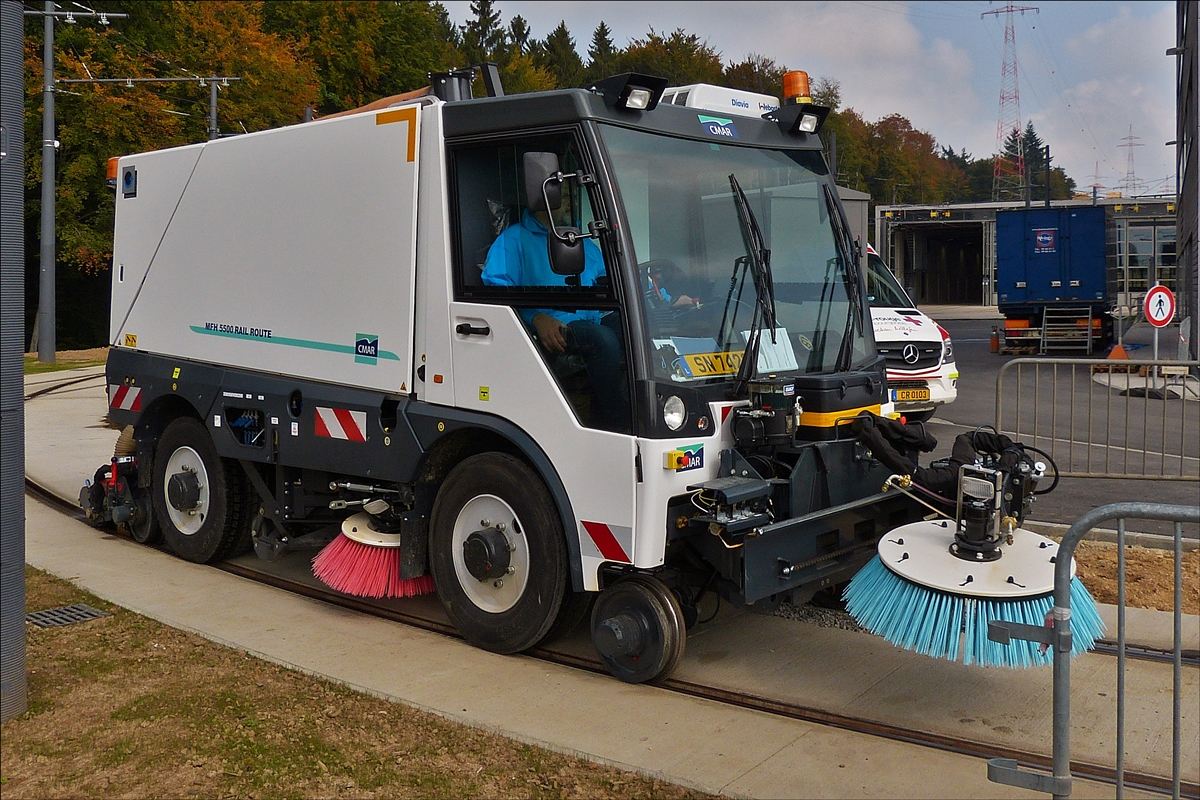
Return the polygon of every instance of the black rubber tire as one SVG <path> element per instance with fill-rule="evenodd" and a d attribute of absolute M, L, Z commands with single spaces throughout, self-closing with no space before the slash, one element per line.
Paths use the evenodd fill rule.
<path fill-rule="evenodd" d="M 565 589 L 563 601 L 556 619 L 542 640 L 541 644 L 548 644 L 570 635 L 589 614 L 598 592 L 576 592 L 571 588 L 569 576 Z"/>
<path fill-rule="evenodd" d="M 200 421 L 190 417 L 180 417 L 169 424 L 161 436 L 156 450 L 152 488 L 154 509 L 166 545 L 176 556 L 197 563 L 210 563 L 223 560 L 244 549 L 249 541 L 249 524 L 250 500 L 247 481 L 236 461 L 223 460 L 218 455 L 208 431 Z M 199 455 L 208 476 L 208 510 L 199 529 L 193 534 L 185 534 L 176 527 L 167 510 L 167 465 L 173 452 L 183 447 L 189 447 Z"/>
<path fill-rule="evenodd" d="M 491 452 L 471 456 L 452 469 L 440 488 L 431 513 L 429 553 L 431 572 L 446 612 L 464 639 L 477 647 L 502 654 L 520 652 L 540 643 L 559 617 L 569 573 L 563 526 L 549 492 L 536 472 L 520 460 L 507 454 Z M 495 614 L 473 603 L 460 582 L 454 566 L 453 537 L 459 514 L 471 501 L 483 495 L 494 495 L 508 505 L 520 520 L 528 554 L 528 574 L 523 592 L 511 607 Z"/>
<path fill-rule="evenodd" d="M 593 608 L 590 625 L 594 643 L 601 625 L 609 618 L 618 615 L 627 615 L 640 623 L 643 642 L 640 650 L 633 654 L 606 656 L 597 645 L 597 653 L 611 674 L 621 680 L 630 683 L 642 683 L 667 677 L 676 667 L 683 656 L 686 633 L 682 612 L 677 599 L 669 589 L 655 578 L 643 575 L 632 575 L 617 582 L 601 593 Z"/>

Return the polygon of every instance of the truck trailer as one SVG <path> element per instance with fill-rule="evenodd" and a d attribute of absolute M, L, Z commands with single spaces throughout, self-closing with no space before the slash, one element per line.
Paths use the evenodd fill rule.
<path fill-rule="evenodd" d="M 80 500 L 147 542 L 162 538 L 173 554 L 204 564 L 250 549 L 269 561 L 364 519 L 398 546 L 406 580 L 430 573 L 446 612 L 468 642 L 499 653 L 520 652 L 571 629 L 588 614 L 596 648 L 613 675 L 632 683 L 662 677 L 678 662 L 700 598 L 709 592 L 755 610 L 798 601 L 849 579 L 873 555 L 882 533 L 921 517 L 920 506 L 883 486 L 890 473 L 852 433 L 855 420 L 889 412 L 884 359 L 876 352 L 859 258 L 816 134 L 828 110 L 790 97 L 771 112 L 725 113 L 658 101 L 667 81 L 628 73 L 579 89 L 508 96 L 491 80 L 488 97 L 472 98 L 470 70 L 435 74 L 429 92 L 302 124 L 118 159 L 108 386 L 110 419 L 130 428 L 110 466 Z M 515 280 L 514 253 L 536 264 Z"/>
<path fill-rule="evenodd" d="M 1075 351 L 1089 354 L 1111 341 L 1113 300 L 1107 290 L 1104 208 L 1092 206 L 998 211 L 996 217 L 998 311 L 1005 316 L 1005 348 L 1041 353 Z"/>

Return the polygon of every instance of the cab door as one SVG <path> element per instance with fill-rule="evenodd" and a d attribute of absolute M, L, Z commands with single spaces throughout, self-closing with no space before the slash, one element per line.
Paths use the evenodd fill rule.
<path fill-rule="evenodd" d="M 600 199 L 574 179 L 562 184 L 563 205 L 554 210 L 536 209 L 524 185 L 523 162 L 525 152 L 554 152 L 564 173 L 589 170 L 577 131 L 450 144 L 448 152 L 452 214 L 451 237 L 454 253 L 454 298 L 449 307 L 454 405 L 509 420 L 529 434 L 548 456 L 568 492 L 577 527 L 566 535 L 577 537 L 586 588 L 597 589 L 596 570 L 603 562 L 634 563 L 633 538 L 637 450 L 632 434 L 628 340 L 609 272 L 615 265 L 605 242 L 585 241 L 586 267 L 576 286 L 551 270 L 545 248 L 552 214 L 556 225 L 569 224 L 586 231 Z"/>

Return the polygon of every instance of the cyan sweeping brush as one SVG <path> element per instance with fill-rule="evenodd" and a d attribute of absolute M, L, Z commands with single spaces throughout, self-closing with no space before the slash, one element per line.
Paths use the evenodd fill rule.
<path fill-rule="evenodd" d="M 1007 646 L 990 641 L 987 636 L 989 620 L 1044 625 L 1053 604 L 1054 561 L 1058 548 L 1057 543 L 1021 528 L 1014 529 L 1012 543 L 1000 547 L 1000 555 L 988 561 L 971 561 L 953 553 L 954 531 L 953 522 L 924 521 L 903 526 L 882 537 L 877 554 L 851 581 L 843 593 L 847 610 L 861 626 L 899 647 L 934 657 L 978 665 L 1022 668 L 1053 663 L 1053 649 L 1015 638 Z M 1094 600 L 1076 576 L 1071 583 L 1072 656 L 1090 649 L 1105 630 Z"/>

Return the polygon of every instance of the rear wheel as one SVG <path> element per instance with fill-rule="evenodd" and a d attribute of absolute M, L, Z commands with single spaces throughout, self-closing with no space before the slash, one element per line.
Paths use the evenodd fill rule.
<path fill-rule="evenodd" d="M 549 493 L 539 476 L 522 461 L 503 453 L 485 453 L 466 459 L 452 470 L 443 483 L 432 510 L 430 532 L 430 563 L 438 594 L 452 622 L 469 643 L 496 653 L 513 653 L 528 649 L 542 640 L 558 618 L 569 578 L 563 526 Z"/>
<path fill-rule="evenodd" d="M 195 418 L 183 417 L 170 422 L 160 439 L 155 458 L 153 488 L 153 505 L 164 540 L 170 550 L 183 559 L 199 563 L 215 562 L 228 557 L 245 548 L 249 534 L 249 494 L 246 482 L 237 463 L 220 459 L 206 427 Z"/>

